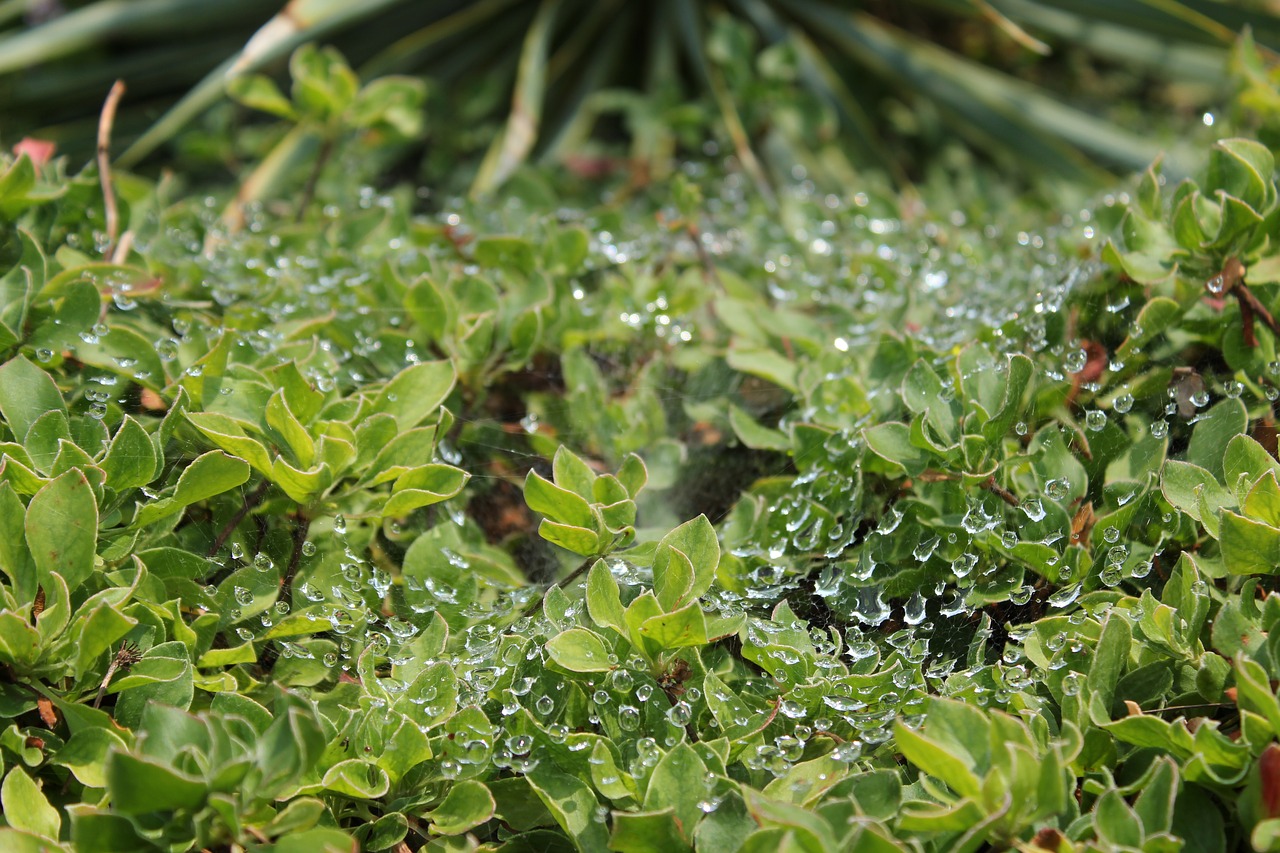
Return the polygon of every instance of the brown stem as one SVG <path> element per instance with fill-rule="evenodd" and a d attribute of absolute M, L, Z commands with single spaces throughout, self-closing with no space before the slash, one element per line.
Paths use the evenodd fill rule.
<path fill-rule="evenodd" d="M 1280 338 L 1280 326 L 1268 310 L 1249 289 L 1244 279 L 1248 270 L 1238 258 L 1232 257 L 1227 259 L 1221 272 L 1210 281 L 1214 286 L 1210 292 L 1229 293 L 1237 299 L 1241 309 L 1242 329 L 1245 345 L 1251 348 L 1257 345 L 1254 329 L 1254 319 L 1260 320 L 1272 333 L 1275 337 Z"/>
<path fill-rule="evenodd" d="M 256 489 L 246 497 L 242 506 L 224 526 L 215 539 L 207 553 L 207 557 L 216 556 L 232 533 L 250 512 L 263 500 L 270 485 L 269 481 L 263 480 Z"/>
<path fill-rule="evenodd" d="M 1019 503 L 1017 496 L 997 483 L 993 474 L 982 483 L 982 487 L 986 489 L 999 497 L 1011 506 L 1017 507 Z"/>
<path fill-rule="evenodd" d="M 113 258 L 118 232 L 118 210 L 111 177 L 109 152 L 110 140 L 117 108 L 126 88 L 123 80 L 116 80 L 109 92 L 100 114 L 97 139 L 97 158 L 100 182 L 104 199 L 105 215 L 108 243 L 103 255 L 109 260 Z"/>
<path fill-rule="evenodd" d="M 293 548 L 285 574 L 282 580 L 279 599 L 291 604 L 292 585 L 301 561 L 303 548 L 307 538 L 311 521 L 310 516 L 300 510 L 295 517 L 296 521 L 293 537 Z"/>
<path fill-rule="evenodd" d="M 595 562 L 598 558 L 593 556 L 588 558 L 557 584 L 563 587 L 572 583 L 587 571 Z M 524 609 L 522 615 L 531 617 L 541 605 L 550 587 L 546 587 Z"/>
<path fill-rule="evenodd" d="M 319 178 L 322 171 L 333 151 L 333 139 L 327 137 L 322 142 L 311 172 L 308 177 L 295 214 L 295 222 L 301 222 L 304 218 L 307 209 L 313 201 Z"/>

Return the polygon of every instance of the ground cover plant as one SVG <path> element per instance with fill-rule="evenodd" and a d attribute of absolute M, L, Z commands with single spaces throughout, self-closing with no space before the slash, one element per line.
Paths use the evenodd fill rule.
<path fill-rule="evenodd" d="M 984 173 L 965 159 L 908 198 L 873 178 L 831 193 L 799 173 L 767 200 L 733 157 L 686 163 L 668 185 L 616 188 L 606 200 L 556 191 L 545 172 L 518 172 L 497 200 L 442 199 L 429 209 L 412 186 L 371 184 L 383 140 L 411 134 L 419 90 L 403 80 L 360 82 L 336 51 L 306 48 L 293 57 L 290 95 L 255 77 L 232 92 L 331 152 L 293 163 L 266 159 L 237 197 L 184 193 L 175 179 L 80 171 L 30 145 L 0 166 L 0 759 L 4 849 L 521 850 L 1268 850 L 1280 847 L 1280 598 L 1269 589 L 1280 560 L 1280 464 L 1276 460 L 1278 214 L 1272 73 L 1247 39 L 1236 64 L 1259 133 L 1204 144 L 1193 179 L 1168 178 L 1159 162 L 1130 184 L 1086 202 L 1059 195 L 1052 211 L 979 181 Z"/>

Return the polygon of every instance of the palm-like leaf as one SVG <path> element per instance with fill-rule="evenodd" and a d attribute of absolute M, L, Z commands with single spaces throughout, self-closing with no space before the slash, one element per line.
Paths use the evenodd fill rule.
<path fill-rule="evenodd" d="M 794 90 L 837 116 L 851 151 L 903 172 L 884 135 L 881 104 L 886 97 L 932 103 L 954 134 L 979 147 L 1006 152 L 1044 169 L 1077 174 L 1105 167 L 1139 168 L 1158 154 L 1159 142 L 1072 105 L 1070 93 L 1030 84 L 1008 68 L 970 58 L 849 0 L 728 0 L 728 7 L 702 0 L 668 0 L 643 5 L 595 0 L 363 0 L 291 0 L 284 8 L 269 0 L 98 0 L 45 23 L 27 23 L 19 18 L 22 3 L 0 3 L 0 114 L 8 143 L 27 133 L 55 138 L 73 153 L 87 154 L 100 97 L 114 77 L 125 77 L 131 92 L 117 122 L 117 134 L 131 144 L 120 159 L 128 166 L 140 163 L 223 96 L 227 77 L 280 66 L 280 60 L 305 40 L 333 41 L 369 74 L 404 73 L 432 76 L 454 92 L 465 92 L 479 80 L 505 74 L 511 95 L 503 125 L 478 173 L 476 188 L 493 188 L 537 150 L 559 154 L 588 135 L 601 110 L 620 104 L 619 91 L 639 91 L 642 101 L 629 100 L 636 155 L 652 158 L 669 149 L 660 117 L 675 102 L 699 98 L 712 105 L 747 172 L 764 187 L 766 169 L 756 161 L 756 141 L 768 122 L 755 115 L 741 80 L 732 80 L 708 41 L 727 15 L 762 48 L 785 49 L 794 59 Z M 1224 85 L 1227 52 L 1235 33 L 1248 26 L 1261 46 L 1280 44 L 1280 17 L 1242 4 L 1201 0 L 917 0 L 899 5 L 934 25 L 978 22 L 1007 37 L 1021 51 L 1081 49 L 1165 79 Z M 433 114 L 433 125 L 449 128 L 455 117 Z"/>

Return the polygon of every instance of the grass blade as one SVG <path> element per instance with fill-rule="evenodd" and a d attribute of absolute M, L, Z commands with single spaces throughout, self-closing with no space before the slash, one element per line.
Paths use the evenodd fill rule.
<path fill-rule="evenodd" d="M 512 99 L 511 111 L 506 126 L 486 154 L 471 189 L 472 196 L 488 192 L 500 186 L 527 158 L 536 140 L 544 99 L 547 60 L 555 16 L 562 0 L 543 0 L 525 38 Z"/>

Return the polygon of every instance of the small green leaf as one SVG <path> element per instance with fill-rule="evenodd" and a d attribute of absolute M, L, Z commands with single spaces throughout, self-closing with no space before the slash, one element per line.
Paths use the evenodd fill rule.
<path fill-rule="evenodd" d="M 1225 509 L 1221 514 L 1221 528 L 1219 538 L 1222 552 L 1223 564 L 1228 571 L 1236 575 L 1259 574 L 1280 574 L 1280 530 L 1266 523 L 1247 518 Z"/>
<path fill-rule="evenodd" d="M 690 596 L 694 583 L 694 569 L 688 557 L 678 549 L 664 543 L 660 545 L 655 557 L 653 572 L 654 580 L 654 591 L 664 610 L 669 611 L 675 610 Z"/>
<path fill-rule="evenodd" d="M 589 502 L 594 500 L 594 485 L 598 476 L 585 461 L 562 445 L 557 450 L 553 458 L 553 475 L 555 485 L 573 492 Z"/>
<path fill-rule="evenodd" d="M 560 826 L 568 834 L 580 853 L 591 853 L 607 849 L 608 834 L 604 824 L 596 820 L 596 810 L 600 803 L 589 785 L 575 777 L 558 771 L 544 763 L 527 774 L 528 783 Z"/>
<path fill-rule="evenodd" d="M 97 540 L 98 506 L 91 487 L 83 472 L 73 469 L 46 484 L 31 500 L 25 518 L 25 537 L 39 574 L 44 576 L 57 571 L 66 581 L 69 589 L 74 591 L 93 574 Z"/>
<path fill-rule="evenodd" d="M 644 621 L 640 626 L 639 633 L 664 649 L 672 649 L 703 646 L 708 642 L 705 617 L 699 603 L 695 601 L 675 611 L 654 616 Z"/>
<path fill-rule="evenodd" d="M 21 355 L 0 366 L 0 412 L 17 442 L 23 442 L 30 427 L 40 416 L 50 411 L 67 412 L 62 396 L 50 375 Z"/>
<path fill-rule="evenodd" d="M 627 491 L 630 497 L 634 500 L 647 483 L 648 475 L 645 464 L 641 458 L 633 453 L 628 453 L 617 473 L 617 477 Z"/>
<path fill-rule="evenodd" d="M 291 452 L 299 467 L 305 469 L 311 467 L 315 461 L 315 443 L 311 436 L 303 425 L 290 409 L 283 388 L 273 393 L 266 406 L 265 421 L 277 445 L 285 447 Z"/>
<path fill-rule="evenodd" d="M 543 519 L 539 525 L 538 532 L 541 537 L 551 543 L 578 555 L 586 557 L 603 554 L 601 537 L 596 533 L 584 528 Z"/>
<path fill-rule="evenodd" d="M 678 550 L 687 558 L 693 573 L 692 585 L 687 594 L 695 599 L 711 588 L 720 560 L 720 549 L 717 535 L 708 518 L 703 514 L 680 525 L 663 537 L 659 546 L 659 556 L 664 546 Z M 658 564 L 661 557 L 656 555 L 654 570 L 656 579 L 660 570 Z"/>
<path fill-rule="evenodd" d="M 787 435 L 780 431 L 763 426 L 738 406 L 731 404 L 729 408 L 729 422 L 739 440 L 746 446 L 753 449 L 785 452 L 790 450 L 791 442 Z"/>
<path fill-rule="evenodd" d="M 910 477 L 918 476 L 928 467 L 933 457 L 930 453 L 912 443 L 910 426 L 897 422 L 888 422 L 864 429 L 863 434 L 870 449 L 881 458 L 901 466 Z"/>
<path fill-rule="evenodd" d="M 0 789 L 0 806 L 9 825 L 15 829 L 27 831 L 54 840 L 58 839 L 61 828 L 61 814 L 48 801 L 38 784 L 19 766 L 15 766 L 5 777 Z"/>
<path fill-rule="evenodd" d="M 449 789 L 443 801 L 434 809 L 427 813 L 432 829 L 437 833 L 448 836 L 460 835 L 491 819 L 495 812 L 496 804 L 492 794 L 485 785 L 477 781 L 466 780 L 454 783 Z"/>
<path fill-rule="evenodd" d="M 898 721 L 894 728 L 895 743 L 904 756 L 921 771 L 941 780 L 959 794 L 966 797 L 979 797 L 982 784 L 970 764 L 947 749 Z"/>
<path fill-rule="evenodd" d="M 393 494 L 381 511 L 382 517 L 395 517 L 407 514 L 414 509 L 435 504 L 453 497 L 460 493 L 470 478 L 470 474 L 452 466 L 433 463 L 410 469 L 397 478 L 393 486 Z"/>
<path fill-rule="evenodd" d="M 117 492 L 140 487 L 152 481 L 159 474 L 160 460 L 159 455 L 146 430 L 131 416 L 126 415 L 111 442 L 102 462 L 102 467 L 107 476 L 106 485 Z"/>
<path fill-rule="evenodd" d="M 609 672 L 613 667 L 609 660 L 609 651 L 603 640 L 596 634 L 584 628 L 573 628 L 556 635 L 547 642 L 546 648 L 553 661 L 566 669 L 576 672 Z"/>
<path fill-rule="evenodd" d="M 594 530 L 596 526 L 596 519 L 588 499 L 569 489 L 548 481 L 535 471 L 530 470 L 525 479 L 524 492 L 526 502 L 530 508 L 556 522 L 590 530 Z"/>
<path fill-rule="evenodd" d="M 170 497 L 144 504 L 138 514 L 136 525 L 141 527 L 180 511 L 185 507 L 241 486 L 250 478 L 250 466 L 244 460 L 216 450 L 203 454 L 195 459 L 184 469 Z"/>
<path fill-rule="evenodd" d="M 427 340 L 431 342 L 440 342 L 448 331 L 452 329 L 456 320 L 456 308 L 447 290 L 442 288 L 429 276 L 421 276 L 409 286 L 404 299 L 405 308 L 415 325 L 424 331 Z"/>
<path fill-rule="evenodd" d="M 597 626 L 613 628 L 625 636 L 627 632 L 625 612 L 621 603 L 619 586 L 611 571 L 603 560 L 597 560 L 589 570 L 586 585 L 586 601 L 589 615 Z"/>
<path fill-rule="evenodd" d="M 277 117 L 292 120 L 296 118 L 296 113 L 292 105 L 271 79 L 261 75 L 242 75 L 230 79 L 227 84 L 227 93 L 234 100 L 248 107 L 272 114 Z"/>
<path fill-rule="evenodd" d="M 370 413 L 386 413 L 395 416 L 402 431 L 415 427 L 436 411 L 452 391 L 456 378 L 453 363 L 447 360 L 423 362 L 407 367 L 390 380 L 375 400 Z"/>
<path fill-rule="evenodd" d="M 1112 613 L 1105 621 L 1090 664 L 1086 682 L 1091 692 L 1100 697 L 1104 708 L 1109 712 L 1115 696 L 1115 688 L 1127 666 L 1132 640 L 1132 635 L 1129 622 L 1118 614 Z"/>
<path fill-rule="evenodd" d="M 709 787 L 707 783 L 707 766 L 690 745 L 685 742 L 675 745 L 658 763 L 649 779 L 649 785 L 644 794 L 644 807 L 650 811 L 658 811 L 665 808 L 675 809 L 677 824 L 687 843 L 691 843 L 698 822 L 703 815 L 697 804 L 708 797 Z"/>
<path fill-rule="evenodd" d="M 1212 407 L 1198 418 L 1187 448 L 1186 461 L 1204 468 L 1220 480 L 1224 477 L 1224 457 L 1231 440 L 1247 430 L 1248 416 L 1244 403 L 1239 399 L 1227 398 Z M 1228 489 L 1235 484 L 1228 483 Z"/>
<path fill-rule="evenodd" d="M 773 350 L 747 345 L 741 345 L 735 342 L 726 354 L 726 363 L 735 370 L 767 380 L 793 393 L 799 391 L 796 379 L 797 369 L 795 363 Z"/>
<path fill-rule="evenodd" d="M 114 752 L 107 756 L 105 768 L 106 787 L 113 809 L 125 815 L 135 815 L 198 808 L 205 800 L 208 790 L 203 782 L 174 770 L 160 762 L 135 756 L 126 752 Z"/>
<path fill-rule="evenodd" d="M 357 758 L 339 761 L 325 772 L 322 782 L 324 788 L 335 793 L 358 799 L 376 799 L 386 794 L 390 787 L 390 779 L 386 771 L 377 765 Z"/>

